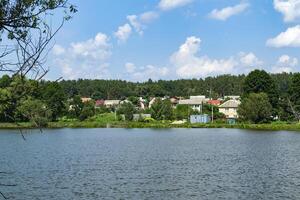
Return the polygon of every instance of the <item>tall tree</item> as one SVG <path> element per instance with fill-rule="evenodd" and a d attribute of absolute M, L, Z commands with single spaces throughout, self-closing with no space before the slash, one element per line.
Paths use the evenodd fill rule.
<path fill-rule="evenodd" d="M 263 93 L 251 93 L 245 98 L 243 98 L 241 104 L 238 109 L 238 113 L 241 119 L 245 121 L 249 121 L 253 123 L 260 123 L 267 122 L 271 120 L 272 110 L 272 106 L 269 101 L 267 94 Z"/>
<path fill-rule="evenodd" d="M 66 109 L 66 97 L 62 88 L 57 82 L 51 82 L 53 83 L 48 83 L 42 87 L 41 88 L 40 90 L 42 91 L 42 98 L 46 103 L 48 108 L 51 110 L 52 114 L 52 120 L 55 120 L 62 115 L 63 115 Z"/>
<path fill-rule="evenodd" d="M 172 106 L 170 100 L 161 100 L 159 97 L 153 104 L 151 107 L 151 113 L 153 118 L 157 120 L 169 120 L 173 119 L 174 115 Z"/>
<path fill-rule="evenodd" d="M 246 78 L 243 84 L 244 95 L 246 98 L 249 94 L 254 93 L 266 93 L 272 106 L 274 110 L 273 111 L 275 115 L 276 111 L 277 107 L 278 109 L 279 94 L 277 86 L 272 78 L 266 71 L 262 70 L 255 70 L 251 72 L 250 72 Z"/>
<path fill-rule="evenodd" d="M 289 90 L 289 94 L 290 98 L 287 100 L 289 104 L 289 106 L 293 113 L 295 118 L 299 121 L 300 121 L 300 73 L 297 73 L 293 75 L 291 83 L 291 86 Z"/>

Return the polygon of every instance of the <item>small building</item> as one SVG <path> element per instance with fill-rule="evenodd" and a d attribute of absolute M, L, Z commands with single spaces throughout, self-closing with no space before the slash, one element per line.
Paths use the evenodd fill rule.
<path fill-rule="evenodd" d="M 121 101 L 119 100 L 105 100 L 104 103 L 105 106 L 109 108 L 119 106 L 119 105 Z"/>
<path fill-rule="evenodd" d="M 202 112 L 202 108 L 203 104 L 207 101 L 206 100 L 205 96 L 191 96 L 190 99 L 187 99 L 179 100 L 179 105 L 187 105 L 191 106 L 192 109 L 196 111 Z"/>
<path fill-rule="evenodd" d="M 191 115 L 190 118 L 190 123 L 192 124 L 199 123 L 203 123 L 205 124 L 210 122 L 211 120 L 209 115 L 205 114 L 201 115 Z"/>
<path fill-rule="evenodd" d="M 225 115 L 227 119 L 237 119 L 238 117 L 238 112 L 237 114 L 238 106 L 239 106 L 241 102 L 238 100 L 229 100 L 227 101 L 221 105 L 219 107 L 219 112 L 224 114 Z"/>

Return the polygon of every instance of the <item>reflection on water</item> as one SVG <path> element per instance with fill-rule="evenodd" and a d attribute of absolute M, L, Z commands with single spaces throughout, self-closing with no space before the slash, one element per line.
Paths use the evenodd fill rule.
<path fill-rule="evenodd" d="M 291 132 L 259 132 L 238 130 L 216 129 L 171 129 L 167 130 L 133 129 L 62 129 L 60 130 L 47 130 L 42 134 L 37 131 L 27 135 L 27 141 L 23 141 L 18 132 L 6 131 L 0 131 L 0 172 L 10 172 L 5 174 L 0 174 L 0 184 L 17 184 L 16 187 L 0 187 L 3 192 L 12 199 L 28 200 L 37 199 L 47 200 L 52 199 L 162 199 L 284 199 L 300 199 L 300 134 Z"/>

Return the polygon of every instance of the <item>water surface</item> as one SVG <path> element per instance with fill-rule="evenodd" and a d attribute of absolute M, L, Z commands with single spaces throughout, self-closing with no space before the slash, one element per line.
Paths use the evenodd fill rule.
<path fill-rule="evenodd" d="M 29 200 L 39 199 L 43 200 L 100 199 L 231 199 L 273 199 L 277 200 L 290 199 L 300 199 L 300 134 L 295 132 L 270 132 L 223 129 L 168 129 L 162 130 L 140 129 L 60 129 L 56 130 L 45 130 L 42 134 L 37 131 L 31 131 L 27 136 L 25 142 L 17 131 L 0 131 L 0 172 L 9 172 L 5 174 L 0 174 L 0 184 L 18 184 L 14 187 L 6 187 L 0 186 L 0 191 L 12 199 Z"/>

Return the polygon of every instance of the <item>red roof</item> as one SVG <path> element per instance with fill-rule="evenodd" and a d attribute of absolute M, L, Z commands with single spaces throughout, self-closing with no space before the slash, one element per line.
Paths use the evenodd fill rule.
<path fill-rule="evenodd" d="M 217 106 L 221 104 L 221 101 L 219 100 L 210 100 L 209 99 L 208 104 L 212 105 L 216 105 Z"/>
<path fill-rule="evenodd" d="M 96 100 L 95 105 L 96 106 L 100 106 L 104 105 L 104 102 L 106 101 L 102 100 Z"/>

